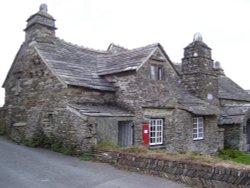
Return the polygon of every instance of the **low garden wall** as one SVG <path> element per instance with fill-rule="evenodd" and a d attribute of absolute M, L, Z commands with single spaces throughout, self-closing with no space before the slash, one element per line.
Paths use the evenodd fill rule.
<path fill-rule="evenodd" d="M 0 107 L 0 132 L 4 131 L 5 127 L 5 122 L 4 117 L 5 119 L 4 115 L 4 111 L 5 112 L 3 108 Z"/>
<path fill-rule="evenodd" d="M 97 150 L 95 156 L 97 161 L 108 163 L 117 167 L 120 168 L 131 171 L 137 171 L 141 173 L 159 176 L 172 180 L 184 183 L 192 187 L 207 188 L 237 188 L 235 187 L 245 188 L 250 187 L 250 168 L 247 169 L 242 167 L 240 168 L 232 167 L 228 167 L 220 165 L 207 164 L 203 164 L 193 161 L 162 159 L 154 157 L 144 157 L 129 153 L 123 153 L 115 151 L 111 151 Z"/>

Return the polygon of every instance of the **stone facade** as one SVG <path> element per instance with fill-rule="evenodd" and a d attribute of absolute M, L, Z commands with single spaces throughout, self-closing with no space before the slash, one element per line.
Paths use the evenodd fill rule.
<path fill-rule="evenodd" d="M 182 68 L 183 76 L 182 80 L 186 85 L 189 91 L 196 96 L 211 103 L 211 104 L 218 105 L 218 78 L 215 70 L 214 69 L 214 65 L 213 61 L 211 57 L 211 49 L 201 40 L 195 40 L 184 49 L 184 57 L 182 60 Z"/>
<path fill-rule="evenodd" d="M 220 105 L 224 105 L 220 95 L 220 79 L 223 71 L 214 68 L 214 63 L 211 57 L 211 49 L 198 37 L 185 48 L 183 61 L 180 70 L 173 64 L 160 44 L 155 44 L 140 48 L 130 50 L 111 44 L 107 51 L 99 51 L 85 48 L 65 42 L 55 36 L 55 19 L 47 13 L 47 9 L 43 7 L 27 20 L 26 35 L 25 40 L 17 54 L 10 70 L 3 85 L 6 91 L 5 112 L 6 133 L 17 142 L 22 142 L 33 137 L 34 133 L 43 131 L 47 136 L 53 134 L 67 145 L 74 147 L 80 152 L 89 151 L 99 142 L 109 141 L 122 146 L 130 146 L 150 142 L 149 147 L 181 152 L 192 151 L 204 154 L 213 154 L 223 147 L 224 143 L 223 129 L 218 126 L 218 121 L 226 123 L 221 121 Z M 201 124 L 193 123 L 196 118 L 203 119 Z M 240 142 L 246 142 L 246 136 L 240 136 Z M 153 127 L 153 122 L 157 122 Z M 199 136 L 198 140 L 194 136 Z"/>
<path fill-rule="evenodd" d="M 3 108 L 0 108 L 0 131 L 5 131 L 5 112 Z"/>

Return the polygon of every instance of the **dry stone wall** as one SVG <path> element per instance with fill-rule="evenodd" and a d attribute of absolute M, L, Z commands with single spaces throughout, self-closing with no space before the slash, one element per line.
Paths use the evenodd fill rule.
<path fill-rule="evenodd" d="M 146 174 L 154 175 L 177 181 L 184 183 L 193 187 L 204 188 L 245 188 L 250 187 L 250 169 L 227 167 L 217 165 L 209 164 L 204 164 L 192 161 L 187 161 L 169 160 L 151 157 L 146 157 L 138 156 L 134 154 L 123 153 L 112 151 L 102 151 L 98 150 L 100 151 L 96 151 L 96 160 L 114 165 L 116 167 L 128 170 L 140 172 Z"/>
<path fill-rule="evenodd" d="M 5 128 L 5 122 L 4 109 L 2 108 L 0 108 L 0 132 L 4 130 Z"/>

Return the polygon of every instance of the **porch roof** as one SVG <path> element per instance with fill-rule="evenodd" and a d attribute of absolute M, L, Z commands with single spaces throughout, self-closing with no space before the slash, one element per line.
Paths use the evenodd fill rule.
<path fill-rule="evenodd" d="M 231 105 L 226 105 L 221 107 L 220 109 L 221 111 L 221 115 L 219 121 L 219 125 L 230 124 L 240 124 L 244 122 L 247 113 L 250 109 L 250 104 L 229 104 Z"/>
<path fill-rule="evenodd" d="M 90 103 L 86 104 L 69 104 L 68 107 L 72 108 L 77 111 L 80 115 L 90 116 L 97 117 L 133 117 L 133 114 L 119 107 L 111 105 L 107 105 L 93 104 Z"/>

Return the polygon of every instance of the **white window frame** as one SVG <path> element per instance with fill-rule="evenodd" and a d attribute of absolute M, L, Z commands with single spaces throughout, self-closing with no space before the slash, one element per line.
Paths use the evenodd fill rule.
<path fill-rule="evenodd" d="M 150 120 L 149 131 L 149 144 L 152 145 L 159 145 L 163 144 L 163 119 L 152 119 Z"/>
<path fill-rule="evenodd" d="M 204 139 L 204 118 L 202 117 L 194 117 L 193 120 L 193 140 L 200 140 Z"/>

